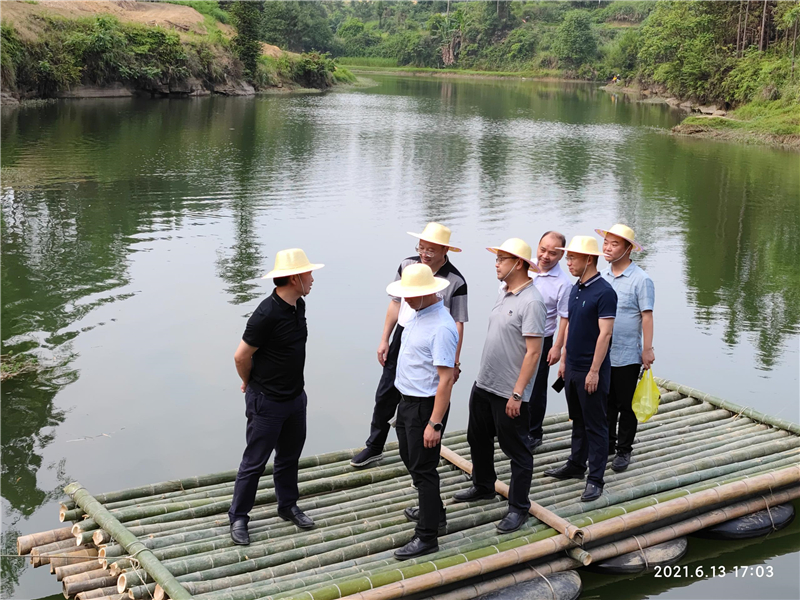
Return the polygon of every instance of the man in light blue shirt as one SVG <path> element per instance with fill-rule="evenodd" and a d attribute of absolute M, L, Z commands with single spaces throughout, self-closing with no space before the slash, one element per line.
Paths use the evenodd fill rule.
<path fill-rule="evenodd" d="M 610 350 L 611 368 L 611 384 L 608 396 L 609 454 L 617 452 L 612 462 L 612 469 L 617 472 L 624 471 L 629 465 L 638 422 L 632 408 L 632 401 L 641 369 L 649 369 L 655 359 L 653 345 L 653 311 L 655 299 L 654 285 L 648 274 L 631 260 L 630 255 L 633 250 L 639 251 L 643 248 L 635 241 L 633 229 L 618 223 L 608 230 L 595 230 L 604 237 L 603 248 L 604 257 L 611 264 L 601 274 L 611 284 L 617 294 L 618 302 Z"/>
<path fill-rule="evenodd" d="M 412 264 L 404 269 L 400 280 L 388 285 L 387 292 L 391 295 L 403 298 L 416 313 L 403 329 L 394 384 L 401 396 L 396 427 L 400 455 L 410 474 L 419 496 L 419 507 L 409 507 L 403 512 L 408 519 L 417 522 L 414 536 L 409 543 L 395 552 L 395 557 L 402 561 L 438 551 L 438 531 L 446 526 L 445 511 L 440 495 L 438 469 L 441 440 L 447 420 L 454 377 L 455 360 L 459 337 L 455 322 L 437 294 L 450 285 L 450 280 L 435 277 L 430 267 L 423 264 Z"/>

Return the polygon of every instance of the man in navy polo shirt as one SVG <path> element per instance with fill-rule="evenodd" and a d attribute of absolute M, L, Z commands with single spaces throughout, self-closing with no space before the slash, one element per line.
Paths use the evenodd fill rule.
<path fill-rule="evenodd" d="M 612 286 L 598 273 L 597 264 L 600 252 L 596 239 L 589 236 L 575 236 L 567 248 L 567 264 L 571 274 L 580 278 L 573 287 L 569 299 L 566 350 L 559 367 L 559 376 L 564 378 L 569 415 L 572 420 L 571 453 L 566 465 L 545 471 L 545 475 L 561 479 L 583 479 L 588 457 L 589 473 L 582 501 L 596 500 L 602 495 L 608 445 L 608 429 L 606 401 L 609 390 L 611 367 L 608 353 L 617 307 L 617 298 Z"/>

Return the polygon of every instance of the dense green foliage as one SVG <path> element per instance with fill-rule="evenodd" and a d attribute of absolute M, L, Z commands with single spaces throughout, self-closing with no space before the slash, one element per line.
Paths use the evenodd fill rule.
<path fill-rule="evenodd" d="M 244 67 L 245 73 L 249 79 L 253 78 L 256 72 L 258 59 L 261 54 L 260 31 L 261 27 L 263 2 L 232 2 L 230 9 L 230 13 L 237 32 L 233 40 L 233 48 Z"/>

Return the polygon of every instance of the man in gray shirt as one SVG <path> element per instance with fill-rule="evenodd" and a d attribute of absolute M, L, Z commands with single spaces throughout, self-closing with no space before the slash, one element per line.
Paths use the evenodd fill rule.
<path fill-rule="evenodd" d="M 494 436 L 498 438 L 500 448 L 510 458 L 512 475 L 508 498 L 509 506 L 508 513 L 496 526 L 503 533 L 516 531 L 528 520 L 530 504 L 528 496 L 532 478 L 533 460 L 530 446 L 528 406 L 541 353 L 547 312 L 543 298 L 528 275 L 528 270 L 538 270 L 531 258 L 531 247 L 521 239 L 511 238 L 498 247 L 487 248 L 496 255 L 496 275 L 503 285 L 489 319 L 489 325 L 477 379 L 472 389 L 469 408 L 468 438 L 473 464 L 473 487 L 453 495 L 455 501 L 466 502 L 494 497 L 496 477 L 494 462 Z"/>

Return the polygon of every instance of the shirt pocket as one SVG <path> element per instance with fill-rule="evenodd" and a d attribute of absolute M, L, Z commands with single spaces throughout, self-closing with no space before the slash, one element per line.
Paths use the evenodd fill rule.
<path fill-rule="evenodd" d="M 638 311 L 638 299 L 636 294 L 631 291 L 621 291 L 617 293 L 617 303 L 618 309 L 624 309 L 627 311 Z"/>

